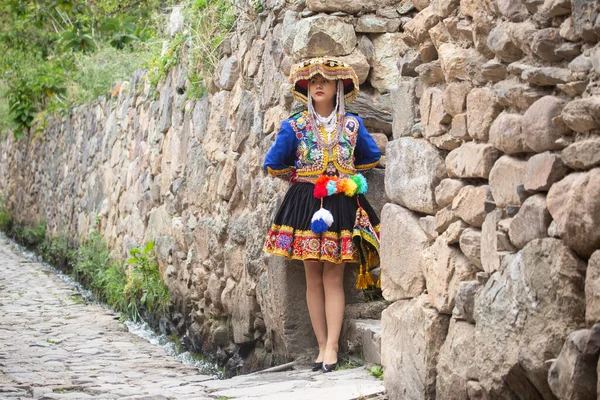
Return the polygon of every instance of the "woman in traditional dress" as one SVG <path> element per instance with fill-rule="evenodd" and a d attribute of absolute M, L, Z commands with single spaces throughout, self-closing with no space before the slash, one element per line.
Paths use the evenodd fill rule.
<path fill-rule="evenodd" d="M 314 58 L 295 66 L 289 76 L 294 98 L 306 105 L 307 109 L 283 121 L 274 143 L 266 155 L 263 168 L 271 175 L 290 180 L 291 184 L 278 210 L 264 245 L 265 251 L 292 260 L 303 260 L 307 283 L 306 300 L 313 328 L 319 347 L 319 352 L 312 369 L 328 372 L 336 369 L 339 338 L 343 320 L 345 302 L 343 280 L 345 263 L 359 262 L 360 268 L 356 287 L 363 289 L 374 284 L 368 269 L 378 263 L 379 248 L 378 243 L 379 219 L 363 195 L 367 189 L 367 181 L 360 172 L 375 167 L 379 162 L 381 154 L 374 140 L 365 128 L 361 118 L 345 111 L 345 105 L 356 98 L 359 88 L 358 79 L 352 66 L 332 58 Z"/>

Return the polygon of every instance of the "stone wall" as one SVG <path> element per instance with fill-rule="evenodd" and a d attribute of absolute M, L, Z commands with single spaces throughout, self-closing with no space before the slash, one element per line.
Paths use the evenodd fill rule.
<path fill-rule="evenodd" d="M 598 87 L 600 59 L 598 2 L 581 0 L 417 0 L 400 36 L 407 48 L 395 56 L 400 74 L 391 92 L 395 102 L 393 141 L 388 144 L 385 189 L 391 202 L 383 208 L 382 247 L 383 294 L 393 303 L 382 315 L 382 343 L 385 383 L 391 399 L 580 399 L 596 397 L 598 358 L 598 299 L 597 260 L 600 255 L 600 94 Z M 415 115 L 414 124 L 406 122 Z"/>
<path fill-rule="evenodd" d="M 186 71 L 176 67 L 154 92 L 141 73 L 119 86 L 116 96 L 74 110 L 70 117 L 52 122 L 43 135 L 16 143 L 11 140 L 0 143 L 0 190 L 24 220 L 46 216 L 51 230 L 83 235 L 98 215 L 105 240 L 121 256 L 132 246 L 156 238 L 161 270 L 174 295 L 172 322 L 194 347 L 211 350 L 234 367 L 245 359 L 247 369 L 300 356 L 314 344 L 303 299 L 302 268 L 262 254 L 263 236 L 288 185 L 262 173 L 262 158 L 275 137 L 280 121 L 295 109 L 286 78 L 293 63 L 307 56 L 336 55 L 356 67 L 362 92 L 350 109 L 360 114 L 385 153 L 384 168 L 371 173 L 371 201 L 382 210 L 382 280 L 384 298 L 393 303 L 382 316 L 382 360 L 390 399 L 513 399 L 585 398 L 596 385 L 598 319 L 600 315 L 600 156 L 600 95 L 597 82 L 600 71 L 600 27 L 596 2 L 582 0 L 434 0 L 402 1 L 348 0 L 289 2 L 266 0 L 262 14 L 240 13 L 235 35 L 222 46 L 222 57 L 209 94 L 200 100 L 187 99 Z M 238 12 L 248 6 L 238 1 Z M 361 297 L 349 292 L 351 302 Z"/>

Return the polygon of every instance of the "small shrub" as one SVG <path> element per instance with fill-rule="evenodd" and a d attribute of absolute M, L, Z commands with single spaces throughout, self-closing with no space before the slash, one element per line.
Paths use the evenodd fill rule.
<path fill-rule="evenodd" d="M 159 272 L 158 265 L 152 254 L 154 246 L 154 241 L 150 241 L 144 246 L 130 250 L 131 256 L 127 263 L 130 267 L 127 271 L 127 283 L 125 286 L 124 291 L 127 304 L 127 312 L 134 321 L 140 317 L 140 310 L 155 315 L 159 315 L 164 314 L 167 309 L 170 297 L 167 287 L 163 282 Z"/>
<path fill-rule="evenodd" d="M 368 373 L 378 379 L 382 380 L 383 378 L 383 367 L 380 365 L 373 365 L 368 371 Z"/>
<path fill-rule="evenodd" d="M 62 270 L 69 271 L 72 269 L 75 253 L 74 247 L 67 236 L 63 234 L 52 237 L 47 237 L 41 245 L 40 248 L 40 252 L 43 259 L 50 264 Z"/>
<path fill-rule="evenodd" d="M 29 248 L 36 248 L 44 242 L 46 234 L 46 220 L 42 219 L 36 226 L 17 226 L 17 230 L 13 229 L 15 236 L 16 240 L 23 245 Z"/>

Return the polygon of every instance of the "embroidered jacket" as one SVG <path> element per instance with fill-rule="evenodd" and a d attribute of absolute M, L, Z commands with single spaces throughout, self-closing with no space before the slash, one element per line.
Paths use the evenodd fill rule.
<path fill-rule="evenodd" d="M 267 153 L 263 167 L 269 174 L 279 177 L 286 177 L 295 172 L 298 177 L 309 178 L 315 178 L 324 173 L 331 161 L 341 174 L 352 175 L 359 171 L 364 171 L 374 167 L 380 162 L 381 154 L 374 140 L 364 126 L 362 119 L 355 115 L 348 113 L 344 116 L 343 131 L 338 142 L 331 151 L 320 147 L 309 124 L 308 111 L 303 111 L 282 122 L 281 128 L 274 143 Z M 327 143 L 326 131 L 322 130 L 318 134 L 322 134 L 323 142 Z"/>

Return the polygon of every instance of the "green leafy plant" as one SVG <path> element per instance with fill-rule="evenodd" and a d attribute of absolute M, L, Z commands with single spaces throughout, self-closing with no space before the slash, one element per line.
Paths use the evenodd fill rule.
<path fill-rule="evenodd" d="M 50 264 L 62 270 L 70 270 L 74 261 L 75 252 L 74 247 L 67 235 L 63 234 L 52 237 L 46 237 L 40 247 L 40 252 L 44 260 Z"/>
<path fill-rule="evenodd" d="M 127 308 L 128 313 L 134 320 L 139 319 L 140 313 L 140 309 L 154 315 L 161 315 L 166 311 L 169 303 L 169 294 L 168 289 L 162 280 L 156 260 L 152 255 L 154 245 L 154 241 L 150 241 L 144 246 L 130 250 L 131 256 L 127 263 L 131 267 L 127 269 L 127 283 L 124 289 L 125 296 L 128 303 Z"/>
<path fill-rule="evenodd" d="M 42 244 L 45 239 L 46 233 L 46 222 L 43 218 L 37 225 L 33 226 L 29 226 L 19 227 L 16 231 L 16 240 L 20 243 L 29 248 L 35 248 Z"/>
<path fill-rule="evenodd" d="M 383 378 L 383 367 L 380 365 L 373 365 L 368 371 L 368 373 L 378 379 L 382 380 Z"/>

